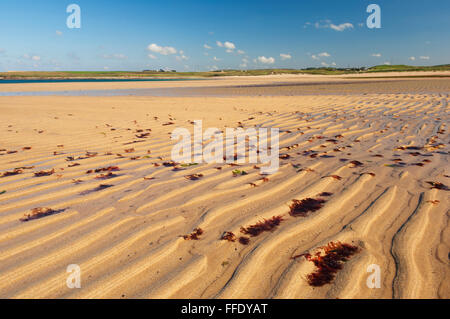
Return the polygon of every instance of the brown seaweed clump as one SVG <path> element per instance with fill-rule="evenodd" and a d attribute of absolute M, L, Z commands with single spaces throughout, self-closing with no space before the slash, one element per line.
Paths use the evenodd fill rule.
<path fill-rule="evenodd" d="M 427 181 L 426 183 L 430 184 L 432 186 L 431 189 L 445 190 L 448 191 L 450 190 L 450 188 L 442 183 L 438 182 L 433 182 Z"/>
<path fill-rule="evenodd" d="M 183 238 L 186 240 L 199 240 L 199 236 L 203 234 L 204 233 L 202 229 L 200 228 L 196 228 L 192 233 L 188 235 L 184 235 Z"/>
<path fill-rule="evenodd" d="M 40 208 L 35 208 L 30 211 L 32 212 L 25 214 L 21 219 L 20 217 L 20 221 L 25 222 L 31 220 L 40 218 L 58 213 L 64 211 L 62 210 L 54 210 L 49 208 L 45 208 L 39 207 Z"/>
<path fill-rule="evenodd" d="M 330 242 L 328 245 L 320 248 L 324 250 L 324 256 L 321 251 L 312 256 L 309 253 L 300 255 L 292 258 L 294 259 L 298 257 L 303 256 L 309 261 L 313 262 L 317 269 L 314 272 L 307 275 L 307 281 L 310 286 L 319 287 L 331 283 L 334 279 L 337 272 L 343 268 L 343 263 L 349 260 L 349 258 L 359 251 L 359 247 L 348 244 L 339 242 Z"/>
<path fill-rule="evenodd" d="M 318 210 L 323 207 L 323 205 L 326 201 L 326 200 L 319 198 L 317 199 L 307 198 L 302 200 L 298 200 L 294 199 L 293 202 L 290 206 L 290 210 L 289 214 L 292 216 L 297 217 L 305 217 L 307 216 L 309 212 L 314 212 Z"/>
<path fill-rule="evenodd" d="M 351 167 L 358 167 L 363 166 L 363 163 L 362 163 L 358 161 L 354 160 L 350 162 Z"/>
<path fill-rule="evenodd" d="M 243 245 L 248 245 L 250 241 L 250 239 L 248 237 L 242 236 L 240 237 L 239 238 L 239 243 Z"/>
<path fill-rule="evenodd" d="M 230 242 L 234 242 L 236 241 L 236 237 L 234 233 L 230 232 L 227 231 L 222 234 L 221 240 L 226 240 Z"/>
<path fill-rule="evenodd" d="M 256 224 L 249 226 L 245 228 L 241 227 L 240 231 L 244 234 L 249 235 L 252 237 L 256 237 L 257 236 L 263 232 L 267 231 L 271 231 L 277 227 L 283 221 L 283 217 L 281 216 L 273 216 L 272 218 L 257 222 Z"/>
<path fill-rule="evenodd" d="M 36 177 L 49 176 L 55 173 L 55 171 L 53 168 L 52 170 L 46 171 L 43 170 L 38 172 L 35 172 L 34 175 Z"/>
<path fill-rule="evenodd" d="M 201 178 L 202 177 L 204 176 L 201 174 L 191 174 L 193 175 L 189 175 L 185 176 L 186 179 L 193 180 L 197 180 Z"/>
<path fill-rule="evenodd" d="M 0 174 L 0 177 L 14 176 L 15 175 L 22 174 L 23 172 L 23 170 L 21 169 L 14 169 L 13 171 L 9 171 L 3 172 L 4 173 Z"/>
<path fill-rule="evenodd" d="M 118 171 L 121 169 L 117 166 L 108 166 L 110 167 L 99 168 L 94 170 L 90 170 L 86 171 L 86 174 L 96 173 L 105 172 Z"/>

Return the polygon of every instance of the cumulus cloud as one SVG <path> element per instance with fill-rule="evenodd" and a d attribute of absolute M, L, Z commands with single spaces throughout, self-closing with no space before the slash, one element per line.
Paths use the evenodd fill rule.
<path fill-rule="evenodd" d="M 177 53 L 177 50 L 173 47 L 167 46 L 163 47 L 153 43 L 148 46 L 148 50 L 153 52 L 158 53 L 162 55 L 166 55 L 175 54 Z"/>
<path fill-rule="evenodd" d="M 416 60 L 416 57 L 412 56 L 409 58 L 409 60 L 414 61 Z"/>
<path fill-rule="evenodd" d="M 321 20 L 313 24 L 309 22 L 307 22 L 304 26 L 304 28 L 306 28 L 311 25 L 312 25 L 317 29 L 322 29 L 329 28 L 336 31 L 341 32 L 346 30 L 347 29 L 353 29 L 354 25 L 352 23 L 348 22 L 343 23 L 339 24 L 333 24 L 331 20 L 325 19 L 327 20 Z"/>
<path fill-rule="evenodd" d="M 332 24 L 331 23 L 329 27 L 334 30 L 337 31 L 341 32 L 347 29 L 352 29 L 354 28 L 353 24 L 346 22 L 348 23 L 343 23 L 338 25 Z"/>
<path fill-rule="evenodd" d="M 257 59 L 257 61 L 263 64 L 273 64 L 275 61 L 276 60 L 272 57 L 270 57 L 266 58 L 265 56 L 259 56 Z"/>
<path fill-rule="evenodd" d="M 237 50 L 237 53 L 240 54 L 245 54 L 245 51 L 241 50 Z"/>
<path fill-rule="evenodd" d="M 230 50 L 234 50 L 236 48 L 234 43 L 226 41 L 226 42 L 223 43 L 224 47 Z"/>
<path fill-rule="evenodd" d="M 372 54 L 372 57 L 379 57 L 383 56 L 379 53 L 376 53 Z"/>
<path fill-rule="evenodd" d="M 212 49 L 212 47 L 206 44 L 205 44 L 202 46 L 206 49 Z"/>
<path fill-rule="evenodd" d="M 152 59 L 157 59 L 157 57 L 156 56 L 152 54 L 148 54 L 148 57 Z"/>
<path fill-rule="evenodd" d="M 430 60 L 430 57 L 428 56 L 420 56 L 419 58 L 422 60 Z"/>
<path fill-rule="evenodd" d="M 219 61 L 222 59 L 220 59 L 215 56 L 213 58 L 214 61 Z"/>
<path fill-rule="evenodd" d="M 287 60 L 292 58 L 293 57 L 289 54 L 287 54 L 281 53 L 280 56 L 282 60 Z"/>
<path fill-rule="evenodd" d="M 221 47 L 225 48 L 227 53 L 233 53 L 236 48 L 235 44 L 229 41 L 222 42 L 220 41 L 216 41 L 216 45 L 219 47 Z M 238 50 L 240 51 L 237 53 L 242 54 L 245 53 L 242 50 Z M 239 52 L 243 52 L 241 53 L 239 53 Z"/>
<path fill-rule="evenodd" d="M 311 57 L 313 60 L 320 60 L 322 58 L 327 58 L 332 56 L 327 52 L 322 52 L 317 54 L 312 54 Z"/>

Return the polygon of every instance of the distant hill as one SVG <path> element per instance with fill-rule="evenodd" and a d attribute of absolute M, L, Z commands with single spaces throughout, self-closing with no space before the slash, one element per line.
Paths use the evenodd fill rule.
<path fill-rule="evenodd" d="M 267 69 L 245 70 L 236 70 L 232 69 L 203 72 L 163 72 L 146 70 L 141 72 L 131 71 L 66 71 L 48 72 L 44 71 L 26 72 L 6 72 L 0 73 L 0 79 L 47 79 L 52 78 L 56 79 L 91 78 L 127 78 L 131 79 L 146 78 L 201 78 L 231 76 L 248 76 L 294 74 L 336 75 L 384 72 L 428 71 L 450 71 L 450 64 L 445 65 L 429 66 L 388 65 L 380 65 L 367 68 L 323 68 L 287 69 Z"/>
<path fill-rule="evenodd" d="M 420 66 L 398 65 L 380 65 L 372 67 L 367 70 L 369 72 L 395 72 L 416 71 L 450 71 L 450 64 L 445 64 L 447 65 L 427 66 Z"/>

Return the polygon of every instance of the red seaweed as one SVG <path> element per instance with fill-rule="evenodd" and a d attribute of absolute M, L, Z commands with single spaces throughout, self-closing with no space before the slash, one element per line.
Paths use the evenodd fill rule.
<path fill-rule="evenodd" d="M 450 188 L 442 183 L 438 182 L 433 182 L 427 181 L 426 183 L 430 184 L 432 186 L 431 189 L 445 190 L 448 191 L 450 190 Z"/>
<path fill-rule="evenodd" d="M 22 169 L 14 169 L 13 171 L 9 171 L 3 172 L 0 176 L 1 177 L 13 176 L 16 175 L 24 173 Z"/>
<path fill-rule="evenodd" d="M 263 232 L 267 231 L 271 231 L 277 227 L 283 221 L 283 217 L 281 216 L 273 216 L 272 218 L 257 222 L 256 224 L 249 226 L 245 228 L 241 227 L 240 231 L 244 234 L 249 235 L 252 237 L 256 237 L 257 236 Z"/>
<path fill-rule="evenodd" d="M 250 239 L 248 237 L 242 236 L 240 237 L 239 238 L 239 243 L 243 245 L 248 245 L 250 241 Z"/>
<path fill-rule="evenodd" d="M 228 232 L 224 232 L 221 237 L 221 240 L 226 240 L 230 242 L 234 242 L 236 241 L 236 237 L 234 233 L 230 232 L 226 231 Z"/>
<path fill-rule="evenodd" d="M 199 240 L 199 236 L 203 234 L 204 233 L 202 229 L 200 228 L 196 228 L 192 233 L 188 235 L 184 235 L 183 238 L 186 240 Z"/>
<path fill-rule="evenodd" d="M 39 208 L 35 208 L 30 211 L 32 212 L 25 214 L 21 219 L 20 217 L 20 221 L 25 222 L 31 220 L 40 218 L 58 213 L 59 213 L 65 210 L 64 209 L 56 210 L 48 208 L 44 208 L 40 207 Z"/>
<path fill-rule="evenodd" d="M 331 283 L 334 279 L 337 272 L 343 268 L 343 263 L 349 260 L 349 258 L 359 251 L 359 247 L 348 244 L 339 242 L 331 242 L 326 246 L 319 248 L 325 251 L 323 256 L 321 252 L 316 253 L 313 258 L 310 254 L 304 254 L 294 257 L 294 259 L 303 256 L 309 261 L 313 262 L 317 269 L 313 272 L 307 275 L 307 281 L 310 286 L 319 287 Z"/>
<path fill-rule="evenodd" d="M 290 206 L 290 210 L 289 214 L 292 216 L 297 217 L 305 217 L 307 216 L 309 212 L 314 212 L 318 210 L 323 207 L 323 205 L 326 201 L 323 199 L 319 198 L 317 199 L 307 198 L 302 200 L 298 200 L 294 199 L 292 204 Z"/>
<path fill-rule="evenodd" d="M 36 177 L 49 176 L 55 173 L 55 170 L 54 169 L 47 171 L 42 171 L 44 170 L 37 172 L 35 172 L 34 175 Z"/>

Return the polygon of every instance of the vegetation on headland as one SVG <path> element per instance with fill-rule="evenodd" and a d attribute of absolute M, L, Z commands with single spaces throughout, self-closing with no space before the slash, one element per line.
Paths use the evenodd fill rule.
<path fill-rule="evenodd" d="M 67 79 L 108 78 L 128 78 L 132 79 L 157 78 L 205 78 L 229 76 L 249 76 L 272 75 L 295 74 L 330 75 L 358 74 L 363 73 L 392 72 L 397 72 L 438 71 L 450 71 L 450 64 L 445 65 L 431 66 L 386 65 L 381 65 L 368 68 L 317 68 L 295 69 L 265 69 L 243 70 L 221 70 L 200 72 L 152 71 L 154 70 L 140 71 L 57 71 L 53 72 L 49 71 L 26 71 L 0 72 L 0 79 Z"/>

